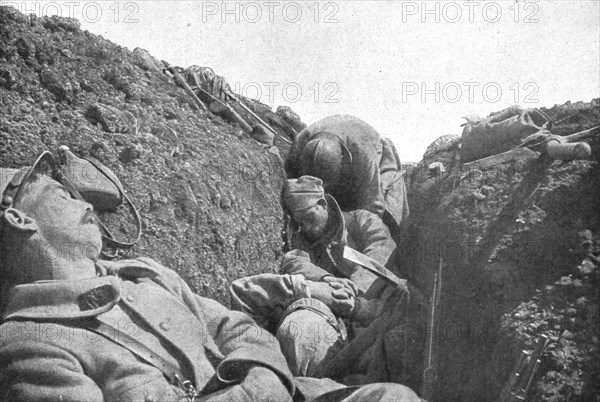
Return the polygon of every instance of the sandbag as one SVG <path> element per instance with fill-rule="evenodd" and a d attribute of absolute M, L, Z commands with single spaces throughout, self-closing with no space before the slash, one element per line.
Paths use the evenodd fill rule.
<path fill-rule="evenodd" d="M 464 163 L 476 160 L 507 151 L 521 144 L 526 137 L 539 131 L 550 128 L 551 121 L 544 113 L 537 109 L 524 109 L 513 106 L 480 121 L 468 122 L 463 130 L 461 142 L 461 162 Z"/>

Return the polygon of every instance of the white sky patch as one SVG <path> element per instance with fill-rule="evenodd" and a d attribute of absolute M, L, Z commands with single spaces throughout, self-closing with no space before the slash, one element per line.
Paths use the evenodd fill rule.
<path fill-rule="evenodd" d="M 600 1 L 320 1 L 258 1 L 254 2 L 218 1 L 85 1 L 29 2 L 1 0 L 1 4 L 12 5 L 29 14 L 70 16 L 79 19 L 83 28 L 130 49 L 141 46 L 156 57 L 184 67 L 194 64 L 211 67 L 226 78 L 236 92 L 252 97 L 272 106 L 289 105 L 309 124 L 328 115 L 340 113 L 357 115 L 393 140 L 403 161 L 419 161 L 427 146 L 440 135 L 461 133 L 462 116 L 473 114 L 485 115 L 514 104 L 530 107 L 550 106 L 568 101 L 589 101 L 600 96 Z"/>

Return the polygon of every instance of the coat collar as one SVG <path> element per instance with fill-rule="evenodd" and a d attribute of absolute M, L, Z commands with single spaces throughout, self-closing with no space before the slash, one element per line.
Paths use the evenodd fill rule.
<path fill-rule="evenodd" d="M 110 310 L 119 302 L 121 295 L 121 281 L 118 277 L 129 279 L 146 278 L 153 278 L 160 274 L 149 265 L 137 260 L 124 260 L 122 261 L 97 261 L 96 267 L 101 276 L 82 280 L 60 280 L 40 281 L 28 284 L 17 285 L 10 289 L 7 304 L 2 316 L 2 320 L 17 319 L 77 319 L 93 317 Z"/>

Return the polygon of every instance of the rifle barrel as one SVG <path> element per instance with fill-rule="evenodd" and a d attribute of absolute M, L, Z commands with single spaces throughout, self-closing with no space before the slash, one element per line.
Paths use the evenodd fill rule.
<path fill-rule="evenodd" d="M 567 142 L 576 142 L 578 141 L 589 137 L 600 133 L 600 126 L 598 126 L 573 134 L 564 137 L 566 143 Z"/>
<path fill-rule="evenodd" d="M 427 351 L 426 352 L 423 375 L 423 381 L 421 391 L 421 398 L 429 402 L 432 402 L 435 396 L 435 387 L 437 379 L 437 360 L 435 354 L 435 336 L 436 324 L 438 320 L 437 306 L 441 297 L 441 285 L 443 260 L 440 256 L 438 267 L 438 271 L 434 275 L 434 281 L 427 325 L 426 344 Z"/>

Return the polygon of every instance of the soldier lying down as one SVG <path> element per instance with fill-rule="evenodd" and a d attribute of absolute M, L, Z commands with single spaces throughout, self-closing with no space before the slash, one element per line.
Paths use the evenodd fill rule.
<path fill-rule="evenodd" d="M 420 399 L 409 389 L 397 384 L 382 383 L 359 387 L 346 387 L 331 380 L 292 376 L 277 341 L 261 329 L 246 314 L 230 311 L 215 301 L 195 295 L 175 272 L 148 258 L 120 261 L 104 261 L 99 259 L 102 242 L 92 205 L 82 200 L 53 168 L 42 171 L 34 163 L 34 168 L 0 169 L 2 204 L 0 215 L 0 282 L 2 286 L 2 323 L 0 327 L 0 400 L 11 401 L 59 400 L 64 401 L 140 400 L 255 401 L 315 400 L 319 396 L 328 400 L 397 400 L 416 401 Z"/>

